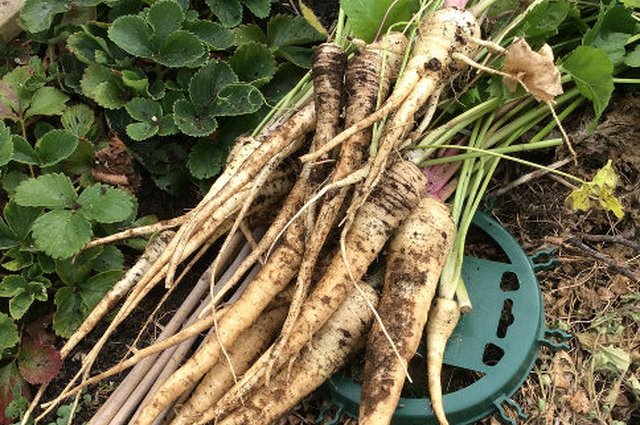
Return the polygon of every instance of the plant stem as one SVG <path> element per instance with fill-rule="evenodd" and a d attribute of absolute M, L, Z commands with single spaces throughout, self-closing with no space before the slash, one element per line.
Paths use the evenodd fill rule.
<path fill-rule="evenodd" d="M 477 152 L 482 154 L 512 161 L 517 163 L 535 168 L 544 170 L 550 173 L 555 174 L 573 181 L 580 184 L 586 184 L 587 182 L 573 175 L 557 170 L 551 169 L 543 165 L 512 156 L 500 153 L 496 151 L 497 149 L 492 150 L 473 147 L 469 146 L 453 145 L 434 145 L 433 148 L 450 149 L 457 149 L 468 150 L 473 152 Z"/>
<path fill-rule="evenodd" d="M 526 151 L 549 148 L 562 145 L 562 138 L 556 138 L 548 140 L 531 142 L 524 144 L 518 144 L 498 147 L 488 150 L 492 152 L 502 153 L 502 154 Z M 420 164 L 420 168 L 441 164 L 456 162 L 479 157 L 484 155 L 483 153 L 473 152 L 469 152 L 467 153 L 454 155 L 443 157 L 435 158 L 427 160 Z"/>
<path fill-rule="evenodd" d="M 640 84 L 640 79 L 635 78 L 613 78 L 613 82 L 616 84 Z"/>

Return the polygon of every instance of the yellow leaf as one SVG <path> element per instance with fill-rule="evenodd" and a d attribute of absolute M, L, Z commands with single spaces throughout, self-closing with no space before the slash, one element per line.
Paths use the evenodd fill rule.
<path fill-rule="evenodd" d="M 591 190 L 591 185 L 588 183 L 584 183 L 580 188 L 575 190 L 571 192 L 566 201 L 566 206 L 575 211 L 588 211 L 592 205 L 589 197 Z"/>
<path fill-rule="evenodd" d="M 593 179 L 592 183 L 597 187 L 610 192 L 615 188 L 617 184 L 618 178 L 612 166 L 612 160 L 608 160 L 605 166 L 597 172 Z"/>
<path fill-rule="evenodd" d="M 591 198 L 596 199 L 601 207 L 609 211 L 613 212 L 618 219 L 624 218 L 624 212 L 622 206 L 618 200 L 614 195 L 614 191 L 618 182 L 618 178 L 612 166 L 612 162 L 610 159 L 605 166 L 597 172 L 592 181 L 584 183 L 580 188 L 573 191 L 566 200 L 566 206 L 576 211 L 587 211 L 591 208 L 596 205 Z"/>
<path fill-rule="evenodd" d="M 624 212 L 622 206 L 612 193 L 608 192 L 602 192 L 598 198 L 600 205 L 605 209 L 613 212 L 618 219 L 624 218 Z"/>

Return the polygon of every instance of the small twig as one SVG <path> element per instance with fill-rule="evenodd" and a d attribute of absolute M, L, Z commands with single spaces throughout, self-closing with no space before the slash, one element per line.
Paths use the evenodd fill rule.
<path fill-rule="evenodd" d="M 580 237 L 582 239 L 591 242 L 598 242 L 615 243 L 627 246 L 637 251 L 640 251 L 640 242 L 632 240 L 627 239 L 620 235 L 599 235 L 585 234 L 581 234 Z"/>
<path fill-rule="evenodd" d="M 617 262 L 609 256 L 602 253 L 588 246 L 583 242 L 579 239 L 575 237 L 569 237 L 566 241 L 578 248 L 599 261 L 617 271 L 627 277 L 636 282 L 640 282 L 640 276 L 630 270 Z"/>
<path fill-rule="evenodd" d="M 526 174 L 513 181 L 506 186 L 492 193 L 491 196 L 495 197 L 499 197 L 509 192 L 523 184 L 531 182 L 531 181 L 549 173 L 551 171 L 544 169 L 540 169 Z M 556 169 L 561 167 L 565 165 L 571 161 L 570 157 L 563 160 L 558 161 L 548 166 L 549 169 Z"/>

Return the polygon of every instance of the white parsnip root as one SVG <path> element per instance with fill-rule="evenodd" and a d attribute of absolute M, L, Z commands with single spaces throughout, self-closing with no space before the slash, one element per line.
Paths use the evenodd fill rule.
<path fill-rule="evenodd" d="M 348 358 L 364 345 L 365 337 L 374 316 L 368 305 L 377 305 L 378 294 L 369 285 L 361 285 L 362 292 L 354 291 L 340 306 L 313 338 L 310 343 L 300 354 L 293 364 L 272 378 L 269 384 L 257 389 L 243 405 L 218 422 L 219 425 L 268 425 L 295 406 L 300 401 L 318 387 L 336 371 L 343 366 Z M 204 424 L 213 419 L 213 409 L 196 424 Z"/>

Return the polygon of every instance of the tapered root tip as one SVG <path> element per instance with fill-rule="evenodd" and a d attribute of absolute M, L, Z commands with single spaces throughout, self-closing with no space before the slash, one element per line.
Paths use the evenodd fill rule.
<path fill-rule="evenodd" d="M 436 298 L 430 312 L 427 324 L 427 354 L 428 382 L 429 392 L 434 413 L 440 425 L 448 425 L 443 404 L 443 395 L 441 381 L 441 374 L 446 343 L 453 332 L 459 320 L 460 312 L 458 304 L 455 300 L 444 298 Z"/>

